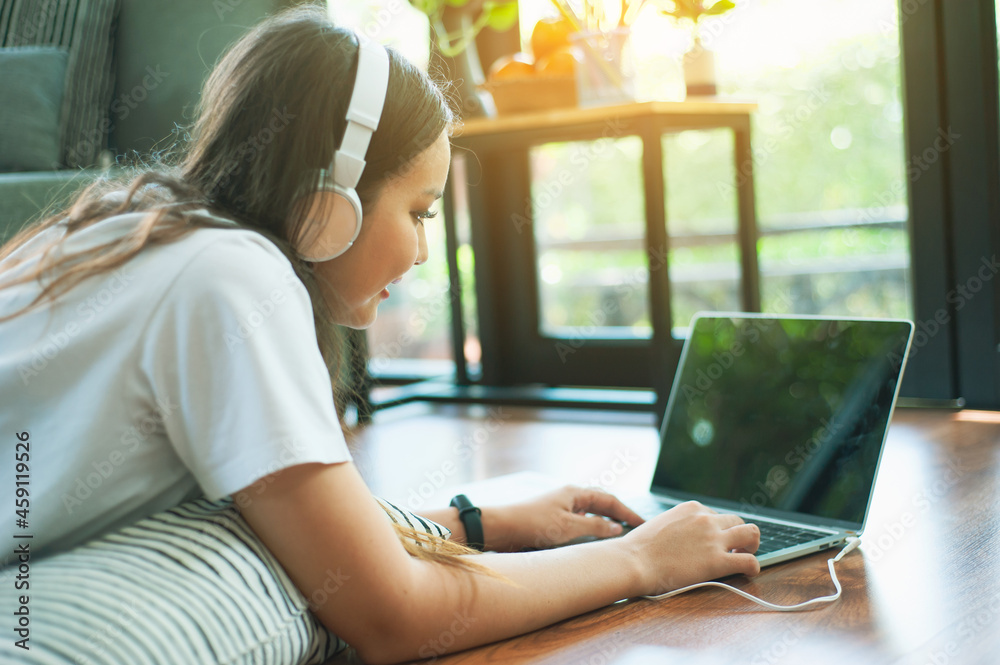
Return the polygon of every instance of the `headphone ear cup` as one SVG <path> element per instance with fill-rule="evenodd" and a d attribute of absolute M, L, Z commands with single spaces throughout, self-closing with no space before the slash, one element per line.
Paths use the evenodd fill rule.
<path fill-rule="evenodd" d="M 308 206 L 300 240 L 295 244 L 299 257 L 307 261 L 317 262 L 329 260 L 342 254 L 350 248 L 360 232 L 363 214 L 361 204 L 355 192 L 336 187 L 317 191 L 302 199 L 300 204 Z"/>

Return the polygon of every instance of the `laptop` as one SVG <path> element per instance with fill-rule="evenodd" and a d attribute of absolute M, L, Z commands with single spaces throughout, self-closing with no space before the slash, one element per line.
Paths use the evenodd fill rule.
<path fill-rule="evenodd" d="M 912 337 L 913 323 L 905 320 L 847 319 L 812 316 L 782 316 L 742 313 L 699 313 L 694 317 L 679 362 L 660 431 L 661 447 L 649 494 L 622 499 L 647 519 L 685 500 L 697 500 L 720 512 L 732 512 L 761 527 L 761 545 L 756 555 L 762 567 L 833 547 L 863 532 L 881 456 Z"/>

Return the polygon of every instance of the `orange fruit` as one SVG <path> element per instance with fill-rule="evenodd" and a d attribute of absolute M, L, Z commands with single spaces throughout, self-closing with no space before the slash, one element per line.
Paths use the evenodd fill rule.
<path fill-rule="evenodd" d="M 568 47 L 570 43 L 569 35 L 574 32 L 570 23 L 565 17 L 544 18 L 538 21 L 533 28 L 530 38 L 530 44 L 536 63 L 559 50 Z"/>
<path fill-rule="evenodd" d="M 488 80 L 492 81 L 530 77 L 534 76 L 535 72 L 534 66 L 528 57 L 522 53 L 515 53 L 508 55 L 502 56 L 495 61 L 491 66 L 487 76 Z"/>
<path fill-rule="evenodd" d="M 539 75 L 552 76 L 574 76 L 578 60 L 575 51 L 572 47 L 566 46 L 555 51 L 543 59 L 538 61 L 535 68 Z"/>

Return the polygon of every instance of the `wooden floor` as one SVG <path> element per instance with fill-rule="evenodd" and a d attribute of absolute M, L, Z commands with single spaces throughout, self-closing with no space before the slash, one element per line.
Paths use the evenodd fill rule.
<path fill-rule="evenodd" d="M 844 587 L 843 597 L 832 605 L 801 613 L 769 612 L 722 590 L 704 589 L 663 601 L 634 600 L 622 602 L 527 635 L 437 659 L 440 664 L 475 663 L 619 664 L 656 663 L 708 664 L 887 663 L 934 665 L 1000 662 L 1000 413 L 896 410 L 886 447 L 862 545 L 836 566 Z M 433 406 L 414 404 L 379 413 L 374 424 L 350 437 L 355 461 L 374 492 L 420 513 L 420 508 L 443 507 L 459 488 L 481 503 L 499 499 L 512 490 L 509 481 L 480 482 L 524 470 L 541 473 L 557 482 L 594 483 L 623 496 L 649 486 L 659 441 L 650 415 L 496 407 Z M 833 592 L 825 561 L 834 554 L 822 553 L 766 569 L 755 580 L 733 578 L 732 583 L 773 602 L 788 604 Z"/>

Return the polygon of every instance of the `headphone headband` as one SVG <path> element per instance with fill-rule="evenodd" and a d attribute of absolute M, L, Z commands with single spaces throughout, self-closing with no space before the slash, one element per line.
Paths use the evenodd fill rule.
<path fill-rule="evenodd" d="M 317 238 L 299 249 L 298 254 L 303 260 L 315 262 L 327 261 L 338 256 L 351 247 L 358 236 L 362 225 L 363 213 L 360 201 L 355 190 L 366 164 L 366 154 L 372 136 L 379 124 L 388 88 L 390 65 L 388 53 L 380 44 L 356 34 L 358 45 L 357 70 L 346 116 L 346 125 L 340 145 L 335 152 L 329 170 L 321 173 L 323 179 L 332 176 L 332 186 L 321 184 L 320 190 L 330 190 L 338 196 L 333 219 L 314 222 L 319 226 L 325 226 Z M 343 208 L 345 214 L 336 213 L 336 208 Z"/>
<path fill-rule="evenodd" d="M 331 168 L 334 184 L 345 189 L 354 189 L 358 183 L 365 165 L 365 157 L 371 136 L 378 127 L 387 91 L 389 74 L 389 59 L 386 50 L 376 42 L 359 37 L 358 64 L 353 90 L 346 117 L 347 122 L 341 145 L 335 153 Z"/>

